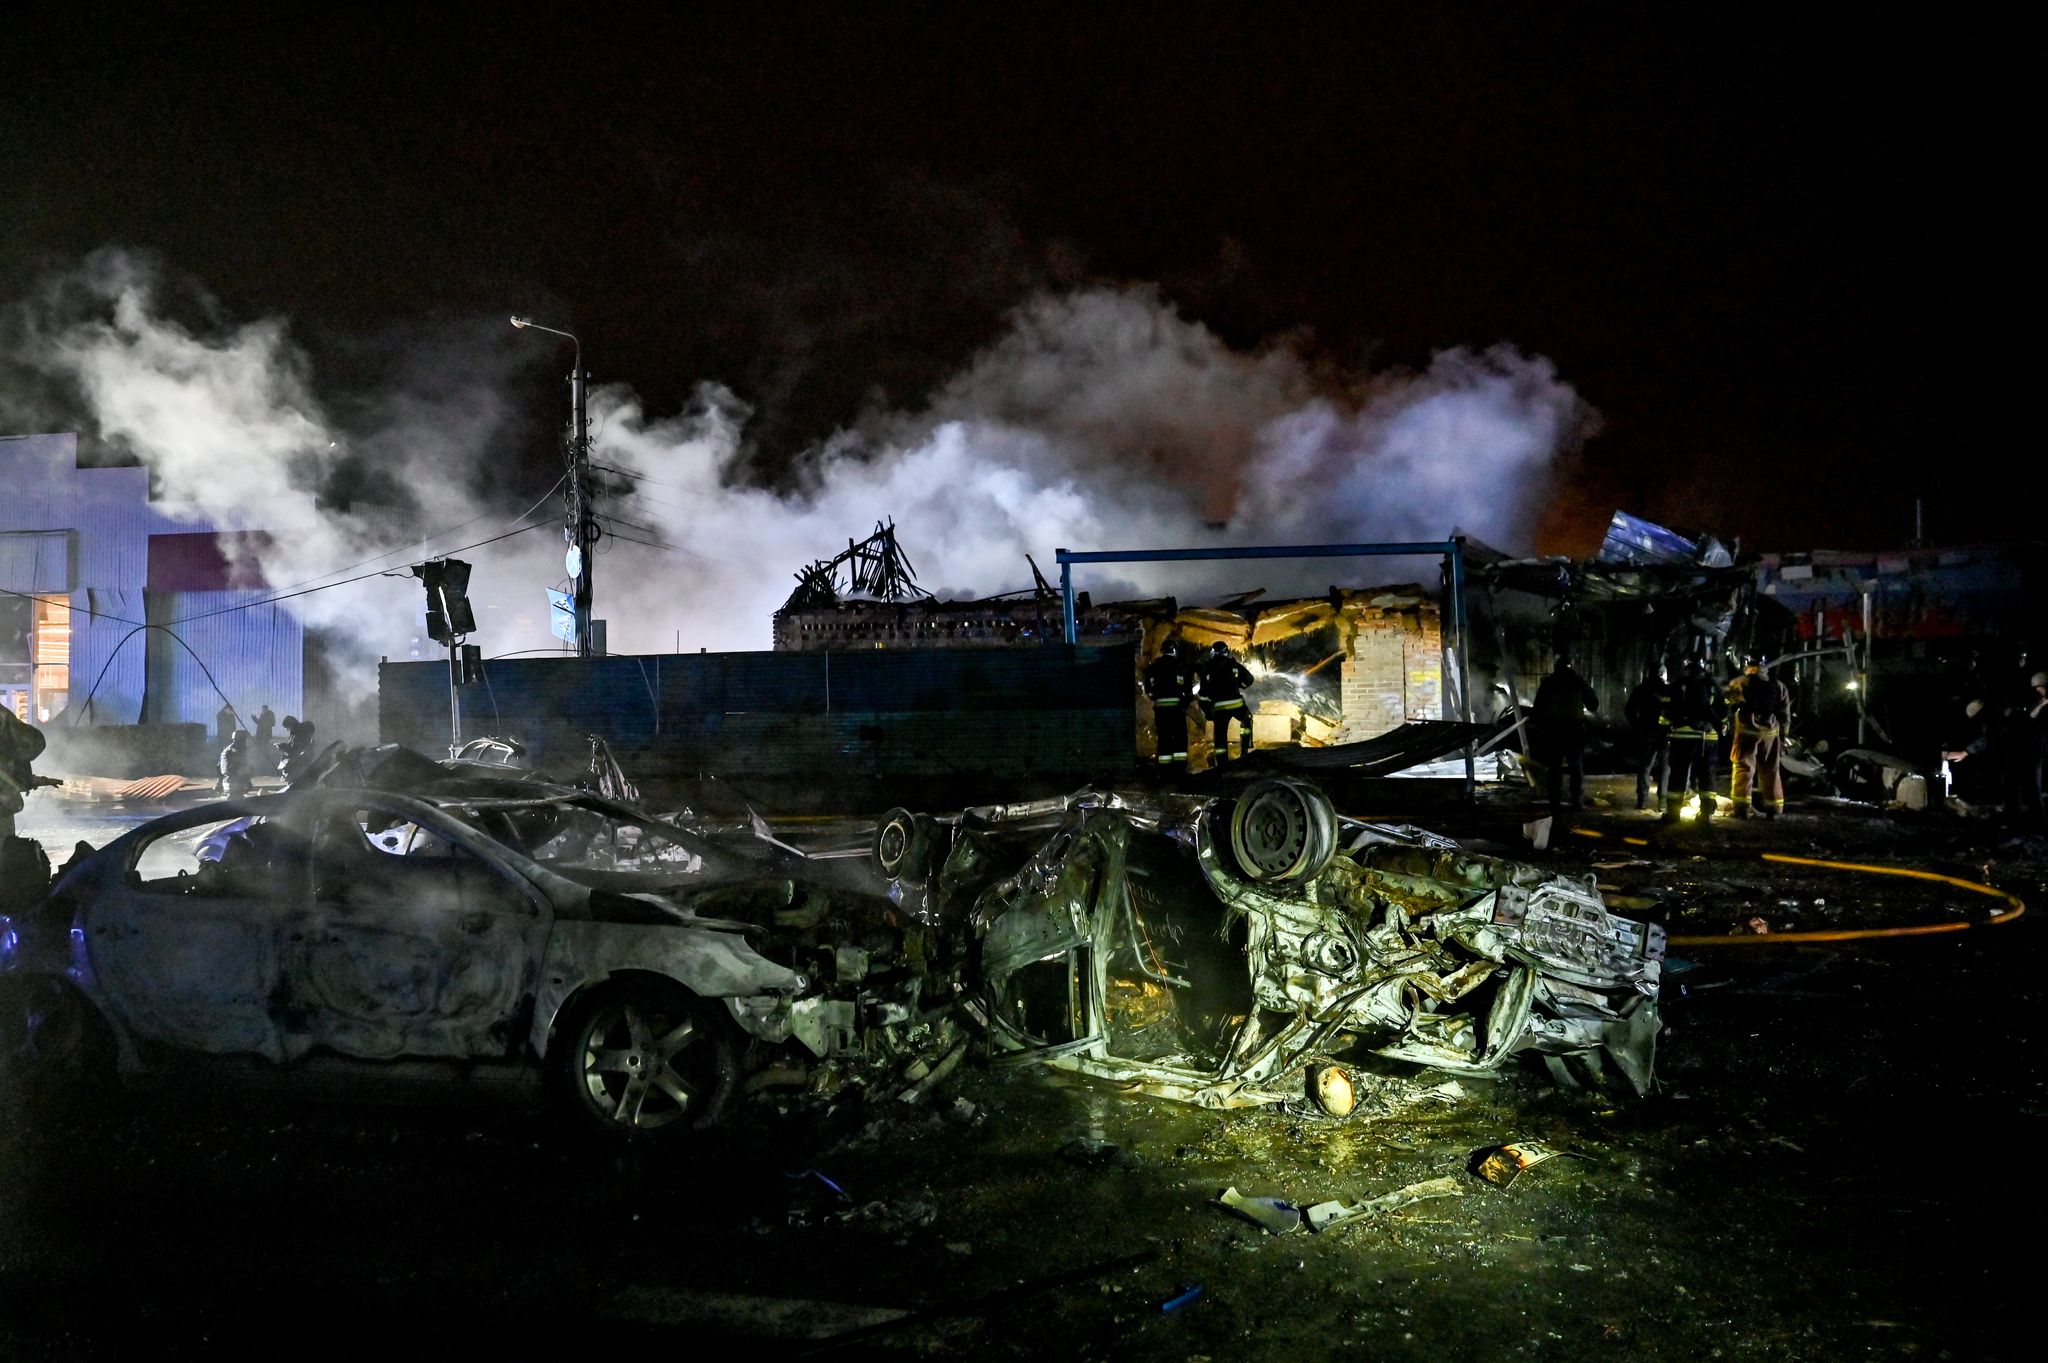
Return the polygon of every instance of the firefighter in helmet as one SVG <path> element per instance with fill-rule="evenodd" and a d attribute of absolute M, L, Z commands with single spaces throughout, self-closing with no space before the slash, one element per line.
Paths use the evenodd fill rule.
<path fill-rule="evenodd" d="M 1716 813 L 1713 773 L 1713 752 L 1718 742 L 1721 720 L 1721 696 L 1699 657 L 1689 656 L 1669 692 L 1669 766 L 1664 790 L 1665 808 L 1661 819 L 1675 823 L 1680 819 L 1689 793 L 1699 798 L 1699 818 L 1710 821 Z"/>
<path fill-rule="evenodd" d="M 1736 818 L 1750 818 L 1753 800 L 1755 812 L 1766 819 L 1776 817 L 1785 807 L 1781 766 L 1784 733 L 1790 718 L 1790 694 L 1784 683 L 1769 676 L 1767 659 L 1754 655 L 1747 659 L 1743 674 L 1728 684 L 1728 701 L 1733 720 L 1731 795 Z"/>
<path fill-rule="evenodd" d="M 1202 706 L 1212 725 L 1213 762 L 1219 765 L 1229 760 L 1231 729 L 1234 723 L 1240 735 L 1239 756 L 1249 755 L 1251 741 L 1243 688 L 1252 681 L 1252 673 L 1231 654 L 1225 643 L 1219 640 L 1213 643 L 1200 665 L 1197 679 Z"/>
<path fill-rule="evenodd" d="M 1157 763 L 1163 767 L 1179 766 L 1184 771 L 1188 757 L 1188 703 L 1193 691 L 1193 676 L 1178 639 L 1170 638 L 1162 645 L 1160 653 L 1145 670 L 1143 681 L 1145 692 L 1153 703 L 1157 741 Z"/>

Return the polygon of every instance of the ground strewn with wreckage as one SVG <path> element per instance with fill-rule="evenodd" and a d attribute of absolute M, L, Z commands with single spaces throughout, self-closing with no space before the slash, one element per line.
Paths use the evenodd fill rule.
<path fill-rule="evenodd" d="M 289 1302 L 306 1329 L 386 1339 L 395 1312 L 470 1344 L 558 1341 L 694 1351 L 746 1344 L 828 1356 L 1149 1358 L 1979 1358 L 2004 1356 L 2023 1259 L 2004 1250 L 2042 1106 L 2042 1068 L 2025 1035 L 2040 1007 L 2039 912 L 1999 927 L 1896 940 L 1673 948 L 1655 1092 L 1648 1100 L 1559 1087 L 1533 1062 L 1494 1083 L 1395 1069 L 1359 1118 L 1333 1123 L 1274 1111 L 1206 1112 L 1048 1073 L 971 1069 L 921 1106 L 872 1099 L 759 1108 L 697 1150 L 643 1161 L 595 1155 L 522 1115 L 457 1108 L 346 1109 L 108 1093 L 54 1128 L 0 1136 L 0 1355 L 123 1357 L 139 1335 L 173 1356 L 273 1337 L 266 1303 Z M 1980 920 L 2001 905 L 1935 887 L 1759 861 L 1762 850 L 1945 870 L 2042 899 L 2044 848 L 1962 822 L 1910 824 L 1828 807 L 1765 823 L 1659 830 L 1641 815 L 1597 808 L 1557 840 L 1547 865 L 1597 873 L 1610 894 L 1684 938 L 1808 930 Z M 1386 1198 L 1391 1206 L 1324 1231 L 1276 1234 L 1216 1204 L 1223 1189 L 1297 1205 Z M 1470 1172 L 1483 1151 L 1516 1140 L 1566 1151 L 1500 1188 Z"/>

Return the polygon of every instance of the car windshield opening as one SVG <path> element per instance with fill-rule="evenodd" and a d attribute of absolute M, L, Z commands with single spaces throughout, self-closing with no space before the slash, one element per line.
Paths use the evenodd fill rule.
<path fill-rule="evenodd" d="M 1174 845 L 1150 839 L 1133 839 L 1128 855 L 1123 898 L 1110 934 L 1104 974 L 1105 1019 L 1111 1053 L 1132 1060 L 1160 1060 L 1178 1054 L 1206 1063 L 1219 1063 L 1230 1039 L 1254 1007 L 1252 988 L 1245 966 L 1246 923 L 1218 901 L 1188 858 Z"/>
<path fill-rule="evenodd" d="M 701 868 L 703 859 L 675 832 L 649 816 L 637 816 L 628 811 L 560 801 L 509 806 L 470 806 L 448 811 L 536 862 L 555 870 L 690 874 Z"/>

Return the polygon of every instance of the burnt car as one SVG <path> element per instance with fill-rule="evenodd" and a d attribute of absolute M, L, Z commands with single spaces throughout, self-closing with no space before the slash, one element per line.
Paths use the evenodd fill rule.
<path fill-rule="evenodd" d="M 276 797 L 214 803 L 152 821 L 65 868 L 42 903 L 0 924 L 0 1077 L 37 1085 L 230 1069 L 242 1077 L 404 1081 L 553 1092 L 590 1128 L 628 1139 L 674 1139 L 720 1119 L 744 1087 L 924 1096 L 965 1059 L 978 1035 L 996 1064 L 1040 1063 L 1213 1108 L 1289 1102 L 1342 1117 L 1381 1082 L 1369 1065 L 1489 1076 L 1523 1053 L 1541 1054 L 1565 1080 L 1615 1073 L 1639 1093 L 1651 1084 L 1663 932 L 1606 912 L 1593 883 L 1466 851 L 1427 832 L 1340 819 L 1317 786 L 1272 778 L 1220 798 L 1106 789 L 937 817 L 892 810 L 863 847 L 809 853 L 777 841 L 762 821 L 716 833 L 542 779 L 399 752 L 347 764 L 333 783 Z"/>
<path fill-rule="evenodd" d="M 1493 1076 L 1518 1055 L 1537 1054 L 1566 1082 L 1598 1082 L 1611 1073 L 1640 1095 L 1652 1086 L 1664 930 L 1607 912 L 1593 881 L 1470 852 L 1424 831 L 1340 819 L 1318 786 L 1284 778 L 1262 780 L 1225 799 L 1099 789 L 1030 804 L 982 807 L 945 820 L 895 810 L 877 829 L 872 852 L 896 899 L 948 939 L 967 938 L 980 1014 L 997 1062 L 1038 1063 L 1112 1080 L 1130 1089 L 1216 1108 L 1294 1102 L 1342 1116 L 1356 1107 L 1376 1065 L 1417 1065 L 1456 1075 Z"/>
<path fill-rule="evenodd" d="M 809 988 L 805 976 L 757 950 L 749 923 L 701 911 L 705 891 L 764 915 L 793 896 L 772 847 L 724 848 L 683 827 L 588 791 L 421 762 L 411 792 L 331 784 L 273 797 L 210 803 L 157 819 L 73 860 L 38 904 L 0 922 L 0 1062 L 12 1087 L 76 1086 L 102 1076 L 177 1076 L 220 1071 L 331 1088 L 367 1079 L 554 1092 L 590 1127 L 628 1138 L 669 1137 L 716 1121 L 735 1097 L 739 1048 L 749 1034 L 788 1035 L 789 1002 Z"/>

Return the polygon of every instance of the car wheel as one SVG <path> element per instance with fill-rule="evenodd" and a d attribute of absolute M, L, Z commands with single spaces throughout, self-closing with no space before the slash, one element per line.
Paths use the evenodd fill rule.
<path fill-rule="evenodd" d="M 1336 817 L 1327 797 L 1318 788 L 1282 777 L 1257 781 L 1236 801 L 1228 821 L 1232 858 L 1245 877 L 1257 883 L 1285 884 L 1312 878 L 1326 866 L 1336 847 Z"/>
<path fill-rule="evenodd" d="M 739 1076 L 732 1028 L 713 1008 L 677 985 L 642 979 L 599 988 L 578 1005 L 559 1034 L 555 1068 L 563 1096 L 587 1127 L 624 1142 L 673 1141 L 718 1122 L 729 1104 Z"/>
<path fill-rule="evenodd" d="M 930 816 L 895 808 L 888 811 L 876 827 L 872 849 L 874 863 L 881 875 L 888 879 L 920 883 L 930 874 L 934 839 L 934 825 Z"/>
<path fill-rule="evenodd" d="M 111 1076 L 113 1047 L 104 1022 L 76 990 L 56 979 L 32 979 L 9 983 L 0 990 L 0 1089 L 40 1098 L 81 1097 Z"/>

